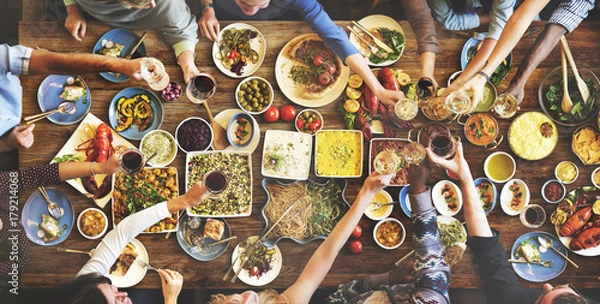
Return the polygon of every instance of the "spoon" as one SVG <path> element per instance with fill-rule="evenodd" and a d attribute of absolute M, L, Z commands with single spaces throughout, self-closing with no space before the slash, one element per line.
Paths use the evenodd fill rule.
<path fill-rule="evenodd" d="M 516 259 L 518 260 L 513 259 L 509 259 L 508 262 L 513 263 L 517 263 L 534 264 L 541 265 L 544 267 L 550 268 L 553 266 L 553 262 L 550 260 L 543 261 L 537 262 L 531 262 L 524 259 Z"/>
<path fill-rule="evenodd" d="M 55 249 L 60 252 L 73 253 L 85 254 L 91 257 L 93 254 L 95 250 L 96 249 L 89 250 L 91 251 L 85 251 L 79 250 L 69 249 L 58 247 Z"/>
<path fill-rule="evenodd" d="M 388 54 L 387 52 L 383 51 L 377 47 L 372 45 L 355 30 L 350 26 L 346 27 L 356 36 L 367 45 L 368 48 L 370 49 L 371 53 L 380 58 L 385 58 L 389 55 Z"/>
<path fill-rule="evenodd" d="M 563 98 L 561 104 L 561 110 L 565 113 L 570 113 L 573 107 L 573 103 L 569 95 L 568 85 L 567 68 L 565 56 L 564 51 L 562 51 L 561 54 L 562 67 L 563 87 Z"/>
<path fill-rule="evenodd" d="M 211 246 L 220 244 L 231 241 L 232 240 L 237 239 L 237 236 L 231 236 L 233 237 L 226 238 L 209 244 L 205 244 L 205 238 L 202 239 L 200 243 L 190 249 L 191 252 L 193 253 L 197 253 L 202 251 Z"/>
<path fill-rule="evenodd" d="M 394 202 L 386 203 L 382 204 L 374 201 L 370 203 L 370 204 L 375 206 L 376 207 L 372 209 L 374 210 L 377 210 L 384 206 L 386 206 L 396 204 L 396 202 Z"/>
<path fill-rule="evenodd" d="M 578 71 L 566 39 L 563 35 L 561 38 L 561 43 L 565 54 L 573 71 L 574 76 L 576 80 L 576 83 L 581 95 L 583 100 L 585 104 L 587 104 L 590 96 L 590 93 L 587 85 L 580 75 Z"/>
<path fill-rule="evenodd" d="M 221 150 L 225 149 L 228 145 L 226 130 L 215 120 L 206 101 L 203 104 L 209 116 L 210 123 L 214 133 L 214 137 L 213 144 L 215 150 Z"/>
<path fill-rule="evenodd" d="M 76 107 L 74 102 L 69 101 L 65 101 L 60 104 L 57 108 L 46 112 L 33 115 L 25 117 L 26 124 L 30 124 L 45 118 L 51 115 L 56 113 L 67 114 L 72 114 L 76 112 Z"/>
<path fill-rule="evenodd" d="M 540 236 L 542 235 L 538 236 L 538 240 L 541 246 L 543 246 L 547 248 L 551 248 L 552 249 L 562 257 L 573 265 L 574 267 L 579 268 L 579 266 L 569 258 L 553 246 L 553 241 L 550 239 L 544 236 Z"/>

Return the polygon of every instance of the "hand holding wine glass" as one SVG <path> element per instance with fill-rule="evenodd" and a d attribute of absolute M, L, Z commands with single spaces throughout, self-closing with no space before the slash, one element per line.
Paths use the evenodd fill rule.
<path fill-rule="evenodd" d="M 162 90 L 168 86 L 170 79 L 168 75 L 162 62 L 157 59 L 148 57 L 149 58 L 143 58 L 141 62 L 141 73 L 142 77 L 148 84 L 152 89 L 158 91 Z"/>

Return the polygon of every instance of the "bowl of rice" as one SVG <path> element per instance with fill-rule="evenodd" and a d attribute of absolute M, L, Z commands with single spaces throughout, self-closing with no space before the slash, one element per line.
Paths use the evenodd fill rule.
<path fill-rule="evenodd" d="M 177 154 L 177 145 L 173 136 L 169 132 L 162 130 L 153 130 L 145 135 L 140 142 L 139 149 L 144 155 L 148 159 L 147 163 L 149 166 L 156 167 L 163 167 L 167 166 L 173 162 Z M 155 155 L 150 159 L 149 159 L 152 155 Z"/>
<path fill-rule="evenodd" d="M 519 157 L 526 160 L 539 160 L 547 157 L 552 153 L 558 141 L 558 131 L 554 122 L 546 115 L 540 112 L 533 111 L 524 113 L 515 118 L 511 124 L 508 131 L 508 140 L 511 150 Z"/>

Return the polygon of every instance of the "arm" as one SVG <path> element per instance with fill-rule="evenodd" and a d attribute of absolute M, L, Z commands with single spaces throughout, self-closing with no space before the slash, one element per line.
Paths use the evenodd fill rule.
<path fill-rule="evenodd" d="M 211 3 L 212 5 L 212 0 L 200 0 L 200 6 L 202 10 L 202 14 L 198 21 L 198 26 L 203 37 L 205 37 L 212 41 L 217 41 L 220 30 L 220 26 L 219 22 L 216 17 L 215 11 L 213 7 L 208 7 L 204 4 Z"/>
<path fill-rule="evenodd" d="M 488 59 L 494 48 L 497 44 L 497 41 L 493 39 L 485 39 L 483 42 L 481 47 L 457 79 L 443 92 L 442 96 L 448 96 L 452 92 L 461 87 L 470 79 L 474 77 L 485 65 Z"/>
<path fill-rule="evenodd" d="M 96 174 L 111 174 L 115 173 L 119 171 L 121 167 L 120 159 L 120 155 L 114 153 L 110 158 L 105 161 L 101 163 L 95 162 L 62 162 L 58 164 L 59 177 L 61 181 L 69 180 L 74 178 L 90 176 Z"/>
<path fill-rule="evenodd" d="M 110 71 L 125 74 L 137 80 L 141 80 L 140 68 L 142 59 L 127 60 L 120 58 L 114 58 L 106 56 L 94 54 L 72 53 L 57 53 L 44 50 L 33 50 L 30 61 L 29 68 L 30 73 L 50 74 L 51 73 L 63 74 L 78 73 L 101 72 Z"/>
<path fill-rule="evenodd" d="M 75 1 L 65 0 L 66 10 L 68 14 L 65 21 L 65 27 L 77 41 L 82 41 L 82 39 L 85 35 L 87 28 L 87 23 L 78 5 Z"/>
<path fill-rule="evenodd" d="M 148 227 L 176 212 L 192 206 L 201 201 L 208 196 L 208 193 L 200 181 L 190 188 L 186 194 L 156 205 L 129 216 L 124 219 L 111 231 L 105 236 L 89 261 L 83 267 L 79 272 L 77 276 L 93 272 L 103 275 L 107 274 L 111 266 L 116 260 L 125 246 L 140 233 Z"/>
<path fill-rule="evenodd" d="M 474 12 L 470 13 L 466 12 L 462 13 L 458 13 L 449 5 L 447 0 L 429 0 L 428 2 L 431 9 L 431 13 L 437 22 L 441 25 L 443 29 L 450 31 L 471 29 L 479 27 L 483 22 L 480 23 L 480 18 L 478 14 Z"/>
<path fill-rule="evenodd" d="M 346 62 L 352 71 L 356 72 L 363 80 L 366 85 L 376 94 L 380 101 L 389 106 L 394 106 L 396 102 L 404 98 L 404 95 L 402 91 L 389 90 L 383 87 L 375 75 L 371 70 L 364 59 L 360 54 L 353 54 L 346 58 Z"/>
<path fill-rule="evenodd" d="M 349 210 L 336 225 L 328 237 L 323 242 L 311 257 L 300 275 L 293 285 L 286 289 L 283 294 L 286 298 L 291 300 L 295 303 L 308 303 L 313 294 L 329 271 L 339 252 L 344 245 L 362 216 L 366 208 L 370 203 L 375 193 L 379 191 L 389 184 L 392 175 L 381 175 L 377 173 L 373 173 L 368 177 Z"/>

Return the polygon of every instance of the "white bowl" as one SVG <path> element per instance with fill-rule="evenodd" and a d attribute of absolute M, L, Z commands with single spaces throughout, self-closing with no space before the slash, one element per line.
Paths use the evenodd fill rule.
<path fill-rule="evenodd" d="M 433 204 L 439 213 L 445 216 L 453 216 L 457 214 L 461 209 L 463 204 L 462 199 L 462 194 L 460 188 L 456 184 L 451 181 L 447 180 L 442 180 L 437 183 L 433 187 L 431 192 Z M 447 203 L 445 198 L 454 199 L 457 206 L 454 210 L 450 209 L 448 201 Z M 449 195 L 446 197 L 445 194 Z"/>
<path fill-rule="evenodd" d="M 247 146 L 251 143 L 254 133 L 254 127 L 256 122 L 252 115 L 243 112 L 239 112 L 241 113 L 234 114 L 229 121 L 227 125 L 227 138 L 231 146 L 238 148 L 242 148 Z M 240 118 L 245 119 L 247 122 L 246 132 L 248 132 L 245 138 L 246 141 L 242 143 L 238 143 L 236 133 L 239 125 L 236 121 Z"/>
<path fill-rule="evenodd" d="M 375 226 L 373 230 L 373 237 L 376 243 L 381 247 L 385 249 L 390 250 L 395 249 L 401 246 L 401 245 L 404 241 L 406 237 L 406 230 L 403 224 L 398 220 L 390 217 L 379 221 Z M 387 246 L 383 244 L 378 240 L 377 235 L 377 231 L 380 227 L 383 224 L 388 222 L 391 222 L 396 223 L 400 226 L 401 236 L 397 239 L 399 239 L 398 243 L 392 246 Z"/>
<path fill-rule="evenodd" d="M 530 198 L 530 194 L 529 189 L 527 185 L 523 180 L 519 179 L 514 179 L 508 181 L 504 186 L 501 192 L 500 197 L 500 202 L 502 209 L 506 214 L 510 216 L 514 216 L 519 215 L 522 210 L 529 204 Z M 519 187 L 522 194 L 519 204 L 514 207 L 510 207 L 513 198 L 513 194 L 510 188 L 514 183 L 516 183 Z"/>
<path fill-rule="evenodd" d="M 498 151 L 491 154 L 485 159 L 484 166 L 484 172 L 487 178 L 488 178 L 495 183 L 504 183 L 511 179 L 514 175 L 516 171 L 516 164 L 515 160 L 509 153 L 502 151 Z M 512 170 L 508 177 L 504 176 L 500 180 L 498 176 L 492 176 L 490 172 L 488 167 L 494 165 L 492 166 L 496 168 L 500 168 L 507 165 L 507 163 L 503 163 L 499 164 L 498 163 L 490 164 L 491 161 L 495 159 L 500 159 L 504 157 L 503 161 L 507 161 L 505 160 L 508 159 L 508 164 L 512 165 Z"/>
<path fill-rule="evenodd" d="M 318 131 L 323 129 L 324 122 L 323 117 L 320 112 L 315 109 L 304 109 L 297 114 L 294 121 L 294 124 L 297 131 L 313 135 Z M 310 124 L 306 125 L 305 125 L 304 129 L 299 128 L 298 123 L 298 122 L 304 113 L 316 114 L 316 119 L 320 120 L 320 124 L 318 128 L 314 131 L 311 131 L 309 128 Z"/>
<path fill-rule="evenodd" d="M 375 212 L 374 208 L 375 204 L 370 204 L 365 211 L 365 214 L 369 219 L 377 221 L 388 217 L 391 213 L 394 205 L 383 206 Z M 386 190 L 381 190 L 374 195 L 373 201 L 381 204 L 390 203 L 394 202 L 391 196 Z"/>
<path fill-rule="evenodd" d="M 579 171 L 578 166 L 574 163 L 570 161 L 562 161 L 556 165 L 554 172 L 556 179 L 560 181 L 561 183 L 565 184 L 569 184 L 573 183 L 577 179 L 579 175 Z M 575 174 L 574 178 L 570 179 L 568 179 L 563 176 L 559 173 L 559 167 L 564 166 L 568 166 L 571 165 L 575 170 Z"/>
<path fill-rule="evenodd" d="M 544 200 L 549 203 L 557 203 L 561 201 L 565 198 L 566 194 L 566 188 L 563 183 L 556 179 L 553 179 L 546 181 L 543 185 L 541 189 L 541 194 Z M 555 200 L 551 200 L 547 197 L 545 193 L 546 187 L 548 187 L 548 186 L 553 183 L 557 183 L 562 191 L 562 195 L 559 198 Z"/>
<path fill-rule="evenodd" d="M 590 177 L 592 183 L 596 188 L 600 188 L 600 183 L 597 183 L 594 179 L 594 175 L 598 174 L 600 178 L 600 167 L 596 167 L 598 168 L 594 169 Z"/>
<path fill-rule="evenodd" d="M 260 114 L 264 112 L 273 104 L 274 98 L 274 91 L 270 83 L 265 79 L 261 77 L 256 76 L 252 76 L 245 79 L 240 82 L 236 88 L 235 93 L 235 99 L 238 106 L 241 109 L 245 112 L 251 114 Z M 240 98 L 239 93 L 241 88 L 244 84 L 249 85 L 253 80 L 257 80 L 259 83 L 262 82 L 266 83 L 267 89 L 269 93 L 268 99 L 266 104 L 263 103 L 263 108 L 258 111 L 249 110 L 244 107 Z M 264 92 L 264 89 L 260 89 L 260 92 Z"/>
<path fill-rule="evenodd" d="M 79 231 L 81 235 L 88 239 L 97 239 L 103 236 L 106 231 L 107 231 L 108 227 L 108 219 L 105 213 L 101 210 L 97 208 L 87 208 L 80 213 L 77 219 L 77 226 Z M 104 220 L 104 226 L 100 233 L 94 236 L 91 236 L 84 233 L 82 229 L 81 222 L 83 218 L 83 215 L 87 213 L 85 212 L 96 212 L 100 214 L 101 218 L 105 219 Z M 96 216 L 98 215 L 94 215 L 96 221 L 100 219 Z M 90 220 L 94 220 L 95 219 L 90 219 Z"/>
<path fill-rule="evenodd" d="M 185 119 L 179 123 L 176 129 L 175 134 L 175 138 L 177 145 L 182 151 L 186 153 L 196 151 L 204 151 L 208 150 L 211 146 L 213 142 L 214 137 L 214 133 L 209 123 L 205 120 L 201 118 L 197 117 L 190 117 Z M 182 126 L 191 120 L 195 120 L 199 121 L 207 127 L 210 133 L 210 137 L 208 143 L 205 147 L 196 149 L 188 147 L 183 147 L 179 137 L 184 135 L 179 133 Z"/>
<path fill-rule="evenodd" d="M 156 152 L 158 154 L 147 162 L 148 165 L 154 167 L 165 167 L 172 163 L 176 157 L 177 153 L 177 145 L 174 137 L 169 132 L 162 130 L 153 130 L 145 135 L 140 142 L 139 149 L 147 159 Z M 153 141 L 153 145 L 149 144 Z"/>

